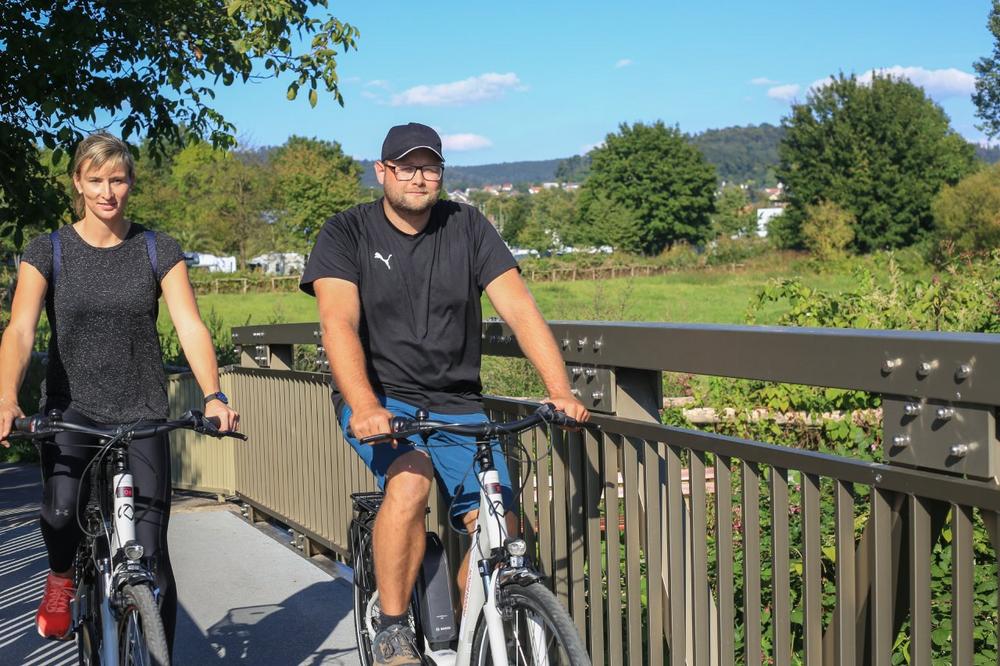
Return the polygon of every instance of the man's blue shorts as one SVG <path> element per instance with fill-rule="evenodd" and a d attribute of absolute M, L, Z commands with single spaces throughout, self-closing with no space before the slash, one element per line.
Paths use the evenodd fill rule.
<path fill-rule="evenodd" d="M 404 442 L 399 442 L 395 449 L 389 442 L 372 445 L 361 445 L 356 438 L 346 436 L 347 428 L 352 412 L 346 403 L 340 416 L 340 424 L 346 439 L 376 477 L 380 489 L 384 490 L 387 471 L 397 458 L 413 450 L 421 450 L 429 455 L 433 463 L 437 482 L 450 505 L 450 515 L 453 525 L 464 531 L 463 515 L 479 507 L 478 465 L 474 465 L 475 437 L 437 431 L 426 438 L 415 436 Z M 499 473 L 504 506 L 509 509 L 512 505 L 513 494 L 507 464 L 498 442 L 493 441 L 494 465 Z M 451 423 L 473 424 L 488 421 L 483 412 L 452 414 L 430 412 L 429 419 Z M 415 418 L 417 407 L 393 398 L 379 397 L 383 406 L 394 415 Z"/>

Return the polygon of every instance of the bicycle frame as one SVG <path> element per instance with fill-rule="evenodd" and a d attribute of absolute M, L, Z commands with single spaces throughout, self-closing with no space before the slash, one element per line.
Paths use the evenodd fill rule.
<path fill-rule="evenodd" d="M 140 581 L 154 585 L 154 576 L 139 559 L 143 553 L 137 547 L 135 532 L 135 489 L 132 475 L 127 463 L 127 454 L 124 447 L 116 447 L 110 451 L 110 460 L 98 460 L 91 479 L 92 504 L 89 523 L 104 533 L 95 536 L 87 535 L 81 543 L 83 558 L 92 564 L 95 577 L 92 586 L 98 597 L 91 600 L 101 619 L 101 640 L 100 655 L 102 664 L 110 665 L 117 664 L 119 652 L 116 612 L 112 600 L 125 583 Z M 74 631 L 78 629 L 84 618 L 83 599 L 78 595 L 73 604 Z"/>
<path fill-rule="evenodd" d="M 471 654 L 474 634 L 480 613 L 484 615 L 493 654 L 494 666 L 507 666 L 502 620 L 496 605 L 496 594 L 500 569 L 491 570 L 487 567 L 476 566 L 491 558 L 493 549 L 502 546 L 507 538 L 506 515 L 500 490 L 499 474 L 494 468 L 478 472 L 480 487 L 480 509 L 477 521 L 477 529 L 472 538 L 469 551 L 470 557 L 459 634 L 458 648 L 455 661 L 456 666 L 465 666 L 471 663 Z"/>

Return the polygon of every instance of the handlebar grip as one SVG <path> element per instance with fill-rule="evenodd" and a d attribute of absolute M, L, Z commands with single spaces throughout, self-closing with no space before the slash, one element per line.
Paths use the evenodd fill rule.
<path fill-rule="evenodd" d="M 552 418 L 551 423 L 561 427 L 580 427 L 580 422 L 561 411 L 555 410 L 552 414 Z"/>
<path fill-rule="evenodd" d="M 380 441 L 386 441 L 392 439 L 390 433 L 396 433 L 408 429 L 414 421 L 405 417 L 395 416 L 390 419 L 390 424 L 389 433 L 380 434 L 367 437 L 360 440 L 360 443 L 367 444 Z M 355 438 L 353 430 L 349 425 L 345 431 L 345 435 L 350 438 Z"/>
<path fill-rule="evenodd" d="M 36 431 L 40 420 L 37 416 L 28 417 L 15 418 L 13 422 L 13 430 L 25 433 L 31 433 Z"/>

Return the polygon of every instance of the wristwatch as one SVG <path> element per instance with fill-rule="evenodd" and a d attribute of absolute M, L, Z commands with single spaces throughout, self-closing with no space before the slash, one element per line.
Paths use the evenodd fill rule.
<path fill-rule="evenodd" d="M 229 404 L 229 399 L 223 392 L 219 391 L 219 392 L 212 393 L 204 396 L 204 403 L 206 404 L 213 400 L 218 400 L 227 405 Z"/>

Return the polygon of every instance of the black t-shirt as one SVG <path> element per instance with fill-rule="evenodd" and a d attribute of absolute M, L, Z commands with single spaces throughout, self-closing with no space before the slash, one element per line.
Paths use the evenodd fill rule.
<path fill-rule="evenodd" d="M 360 339 L 366 356 L 369 379 L 375 392 L 442 413 L 467 413 L 480 409 L 481 293 L 492 280 L 518 265 L 493 226 L 473 207 L 441 200 L 434 205 L 427 227 L 415 236 L 398 231 L 386 217 L 381 199 L 339 213 L 325 223 L 310 256 L 300 286 L 307 293 L 314 295 L 313 281 L 330 276 L 357 284 L 361 303 Z M 344 403 L 335 388 L 334 399 L 339 411 Z"/>
<path fill-rule="evenodd" d="M 167 388 L 156 324 L 159 282 L 183 257 L 178 243 L 167 235 L 156 232 L 157 272 L 155 279 L 141 224 L 132 223 L 124 242 L 108 249 L 89 246 L 70 225 L 59 229 L 62 258 L 60 272 L 52 289 L 53 247 L 48 233 L 34 238 L 25 249 L 22 260 L 37 268 L 50 284 L 46 297 L 46 310 L 51 329 L 48 363 L 41 410 L 74 408 L 80 413 L 100 423 L 119 423 L 148 418 L 165 418 L 168 414 Z"/>

